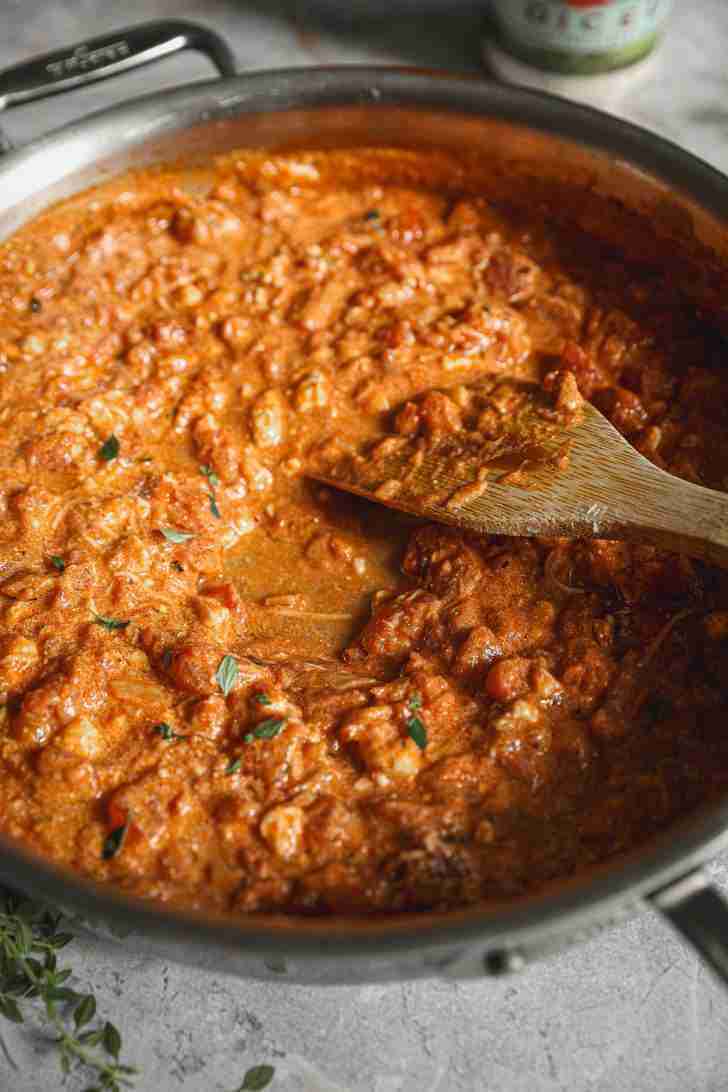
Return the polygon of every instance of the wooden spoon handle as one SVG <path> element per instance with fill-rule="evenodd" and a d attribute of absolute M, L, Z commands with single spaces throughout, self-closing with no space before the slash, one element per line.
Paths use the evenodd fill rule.
<path fill-rule="evenodd" d="M 615 523 L 614 532 L 615 537 L 650 543 L 660 548 L 685 554 L 728 569 L 728 495 L 681 480 L 650 465 L 648 470 L 641 467 L 638 486 L 627 501 L 622 500 L 610 506 Z"/>

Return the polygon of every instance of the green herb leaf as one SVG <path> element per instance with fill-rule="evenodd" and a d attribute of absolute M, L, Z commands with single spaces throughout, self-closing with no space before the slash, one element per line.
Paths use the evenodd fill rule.
<path fill-rule="evenodd" d="M 233 688 L 238 675 L 238 665 L 236 659 L 231 655 L 225 655 L 221 661 L 215 675 L 215 678 L 224 696 L 227 697 Z"/>
<path fill-rule="evenodd" d="M 33 941 L 33 935 L 30 923 L 22 919 L 21 918 L 18 927 L 19 938 L 23 947 L 28 954 L 31 949 Z M 38 972 L 42 971 L 42 968 L 38 967 Z"/>
<path fill-rule="evenodd" d="M 46 1000 L 64 1002 L 74 1002 L 78 1000 L 78 994 L 73 990 L 69 988 L 52 986 L 47 988 L 44 995 Z"/>
<path fill-rule="evenodd" d="M 169 724 L 162 722 L 153 726 L 152 731 L 161 736 L 166 741 L 185 740 L 187 737 L 174 731 Z"/>
<path fill-rule="evenodd" d="M 104 1026 L 103 1033 L 103 1045 L 105 1050 L 111 1055 L 117 1058 L 121 1049 L 122 1043 L 120 1033 L 114 1025 L 107 1021 Z"/>
<path fill-rule="evenodd" d="M 97 1028 L 97 1029 L 86 1031 L 79 1035 L 79 1041 L 91 1046 L 96 1046 L 102 1041 L 103 1035 L 103 1028 Z"/>
<path fill-rule="evenodd" d="M 102 848 L 102 860 L 109 860 L 116 856 L 122 849 L 127 835 L 131 820 L 130 812 L 124 823 L 112 830 L 104 841 Z"/>
<path fill-rule="evenodd" d="M 253 700 L 260 705 L 267 706 L 272 704 L 272 699 L 265 693 L 261 693 L 255 694 Z"/>
<path fill-rule="evenodd" d="M 120 449 L 120 442 L 113 433 L 104 443 L 100 448 L 98 453 L 101 459 L 109 463 L 118 456 Z"/>
<path fill-rule="evenodd" d="M 410 697 L 408 702 L 409 708 L 413 710 L 419 710 L 422 706 L 422 699 L 420 693 L 415 693 Z"/>
<path fill-rule="evenodd" d="M 237 1092 L 260 1092 L 269 1086 L 273 1079 L 275 1074 L 275 1068 L 270 1065 L 262 1064 L 250 1068 L 246 1073 L 242 1084 Z"/>
<path fill-rule="evenodd" d="M 16 1023 L 22 1023 L 24 1019 L 23 1015 L 17 1002 L 12 997 L 0 997 L 0 1014 L 10 1021 Z"/>
<path fill-rule="evenodd" d="M 231 775 L 238 772 L 241 768 L 242 764 L 242 757 L 238 757 L 234 759 L 231 759 L 224 771 L 225 775 Z"/>
<path fill-rule="evenodd" d="M 73 938 L 72 933 L 61 931 L 62 915 L 0 887 L 0 1017 L 19 1025 L 28 1014 L 26 1006 L 47 1023 L 47 1041 L 56 1051 L 62 1072 L 70 1072 L 75 1066 L 91 1074 L 90 1083 L 96 1091 L 117 1092 L 133 1087 L 130 1077 L 136 1070 L 118 1061 L 122 1038 L 111 1024 L 82 1031 L 94 1018 L 97 1005 L 92 994 L 83 995 L 65 985 L 72 973 L 71 967 L 58 967 L 58 954 Z M 0 1046 L 9 1064 L 14 1065 L 1 1040 Z M 107 1054 L 96 1048 L 103 1041 L 106 1045 Z M 0 1079 L 3 1088 L 14 1082 Z M 72 1012 L 66 1007 L 67 1003 L 74 1006 Z"/>
<path fill-rule="evenodd" d="M 79 1029 L 93 1019 L 96 1013 L 96 1002 L 95 997 L 91 994 L 87 994 L 82 999 L 75 1010 L 73 1015 L 75 1027 Z"/>
<path fill-rule="evenodd" d="M 199 468 L 202 475 L 207 478 L 211 488 L 208 497 L 210 510 L 215 517 L 221 519 L 221 514 L 218 507 L 215 492 L 215 487 L 219 486 L 220 482 L 218 475 L 214 472 L 210 466 L 202 464 Z"/>
<path fill-rule="evenodd" d="M 161 533 L 167 541 L 176 544 L 181 544 L 196 536 L 192 533 L 183 531 L 172 528 L 160 528 Z"/>
<path fill-rule="evenodd" d="M 130 624 L 129 620 L 121 620 L 96 614 L 94 616 L 94 622 L 110 631 L 123 630 Z"/>
<path fill-rule="evenodd" d="M 286 723 L 286 719 L 269 718 L 262 721 L 255 726 L 250 733 L 247 733 L 244 738 L 246 742 L 251 742 L 256 739 L 271 739 L 278 735 Z"/>
<path fill-rule="evenodd" d="M 63 558 L 59 556 L 55 555 L 50 555 L 50 561 L 53 566 L 58 572 L 63 573 L 65 569 L 66 564 Z"/>
<path fill-rule="evenodd" d="M 213 487 L 219 486 L 220 480 L 217 474 L 207 465 L 201 465 L 199 469 L 202 475 L 205 476 Z"/>
<path fill-rule="evenodd" d="M 424 750 L 427 745 L 427 733 L 426 728 L 422 720 L 416 716 L 412 716 L 406 721 L 406 725 L 409 737 L 412 739 L 420 750 Z"/>

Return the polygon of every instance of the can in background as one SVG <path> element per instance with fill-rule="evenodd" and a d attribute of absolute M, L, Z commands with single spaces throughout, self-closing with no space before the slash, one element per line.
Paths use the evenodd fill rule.
<path fill-rule="evenodd" d="M 537 87 L 580 99 L 603 100 L 627 88 L 646 67 L 646 62 L 664 31 L 673 0 L 489 0 L 484 52 L 486 61 L 496 74 L 509 81 Z"/>

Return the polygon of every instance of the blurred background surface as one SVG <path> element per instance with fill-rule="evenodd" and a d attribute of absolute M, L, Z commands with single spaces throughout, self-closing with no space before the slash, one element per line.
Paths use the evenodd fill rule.
<path fill-rule="evenodd" d="M 169 17 L 200 19 L 225 34 L 235 51 L 241 70 L 269 67 L 348 63 L 402 64 L 484 72 L 481 49 L 484 1 L 469 0 L 225 0 L 127 0 L 123 5 L 102 0 L 60 0 L 52 4 L 34 0 L 1 0 L 0 9 L 0 67 L 50 48 L 147 19 Z M 728 4 L 723 0 L 676 0 L 667 36 L 648 75 L 622 99 L 612 103 L 612 109 L 675 140 L 716 165 L 728 170 L 728 70 L 724 64 L 728 39 Z M 162 66 L 8 114 L 4 122 L 9 132 L 21 140 L 94 109 L 161 87 L 210 77 L 210 68 L 203 59 L 189 54 L 169 60 Z"/>

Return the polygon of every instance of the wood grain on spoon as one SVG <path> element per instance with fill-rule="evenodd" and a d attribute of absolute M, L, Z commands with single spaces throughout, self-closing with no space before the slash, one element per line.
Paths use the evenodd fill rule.
<path fill-rule="evenodd" d="M 517 445 L 502 445 L 494 456 L 492 443 L 454 431 L 426 444 L 392 435 L 365 452 L 358 452 L 310 471 L 311 477 L 393 508 L 482 534 L 619 539 L 641 542 L 728 567 L 728 496 L 678 478 L 660 469 L 634 449 L 595 407 L 582 400 L 578 414 L 541 416 L 537 431 Z M 534 413 L 543 415 L 542 394 L 535 388 L 532 394 Z"/>

